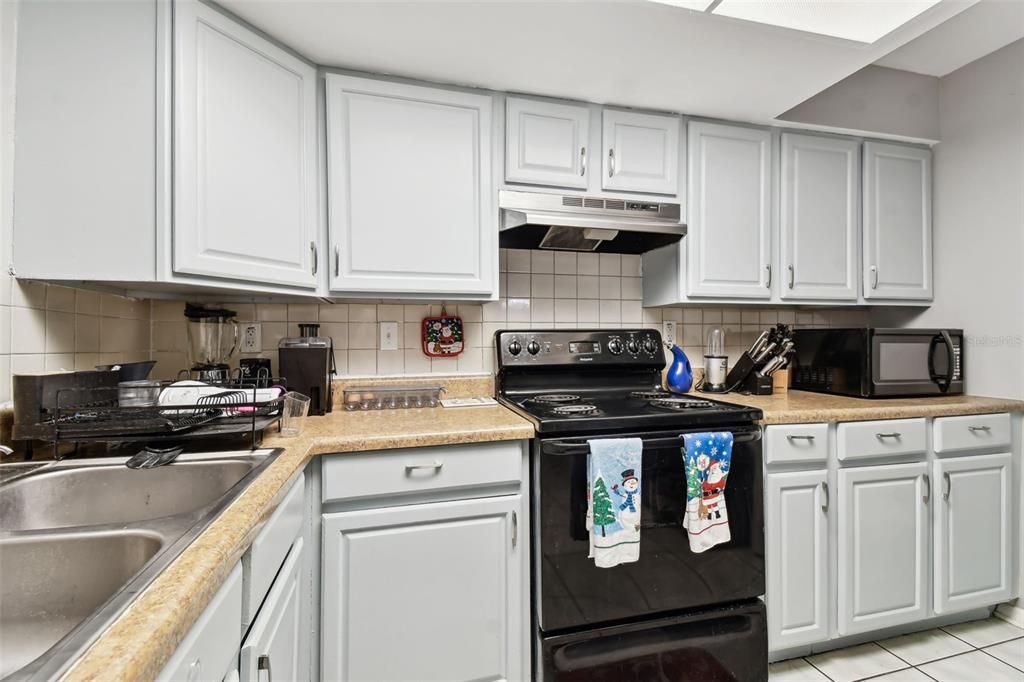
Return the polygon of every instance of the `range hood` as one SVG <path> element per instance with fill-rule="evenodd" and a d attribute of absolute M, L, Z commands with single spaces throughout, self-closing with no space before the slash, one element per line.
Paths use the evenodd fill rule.
<path fill-rule="evenodd" d="M 681 207 L 677 204 L 543 193 L 501 190 L 498 197 L 501 216 L 499 243 L 500 247 L 629 254 L 639 254 L 679 241 L 686 233 L 686 226 L 679 223 Z"/>

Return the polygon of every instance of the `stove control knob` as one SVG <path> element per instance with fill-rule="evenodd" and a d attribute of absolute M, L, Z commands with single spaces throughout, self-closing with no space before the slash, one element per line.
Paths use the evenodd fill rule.
<path fill-rule="evenodd" d="M 621 354 L 624 348 L 623 344 L 621 340 L 617 338 L 613 338 L 608 341 L 608 348 L 609 352 L 615 355 Z"/>
<path fill-rule="evenodd" d="M 631 338 L 627 341 L 626 348 L 631 354 L 635 354 L 639 352 L 639 344 L 635 339 Z"/>
<path fill-rule="evenodd" d="M 646 352 L 650 354 L 654 354 L 657 350 L 658 346 L 654 339 L 648 336 L 643 342 L 643 348 Z"/>
<path fill-rule="evenodd" d="M 532 355 L 536 355 L 540 350 L 540 346 L 538 342 L 532 339 L 526 346 L 528 352 Z"/>
<path fill-rule="evenodd" d="M 512 340 L 509 344 L 507 349 L 510 354 L 516 356 L 521 352 L 522 348 L 521 344 L 516 340 Z"/>

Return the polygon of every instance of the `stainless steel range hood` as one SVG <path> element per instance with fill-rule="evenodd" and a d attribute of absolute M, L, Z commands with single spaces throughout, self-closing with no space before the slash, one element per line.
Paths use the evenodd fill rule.
<path fill-rule="evenodd" d="M 500 190 L 499 205 L 501 210 L 500 243 L 501 247 L 632 254 L 638 254 L 679 241 L 686 233 L 686 226 L 679 223 L 681 207 L 677 204 L 543 193 Z"/>

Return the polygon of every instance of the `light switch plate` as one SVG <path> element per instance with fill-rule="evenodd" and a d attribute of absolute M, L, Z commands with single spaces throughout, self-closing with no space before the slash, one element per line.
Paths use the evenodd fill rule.
<path fill-rule="evenodd" d="M 663 341 L 670 344 L 676 344 L 677 323 L 674 321 L 663 321 L 662 326 L 663 324 L 662 333 Z"/>
<path fill-rule="evenodd" d="M 380 332 L 379 349 L 383 351 L 390 350 L 398 350 L 398 342 L 397 338 L 398 330 L 398 322 L 380 322 Z"/>
<path fill-rule="evenodd" d="M 243 325 L 242 344 L 241 352 L 246 353 L 257 353 L 262 350 L 261 333 L 261 325 L 258 323 L 248 323 Z"/>

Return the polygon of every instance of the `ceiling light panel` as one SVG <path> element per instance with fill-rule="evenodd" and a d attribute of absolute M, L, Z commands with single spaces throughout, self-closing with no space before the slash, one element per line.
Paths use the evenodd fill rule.
<path fill-rule="evenodd" d="M 712 10 L 714 14 L 866 43 L 872 43 L 914 18 L 942 0 L 724 0 Z"/>

